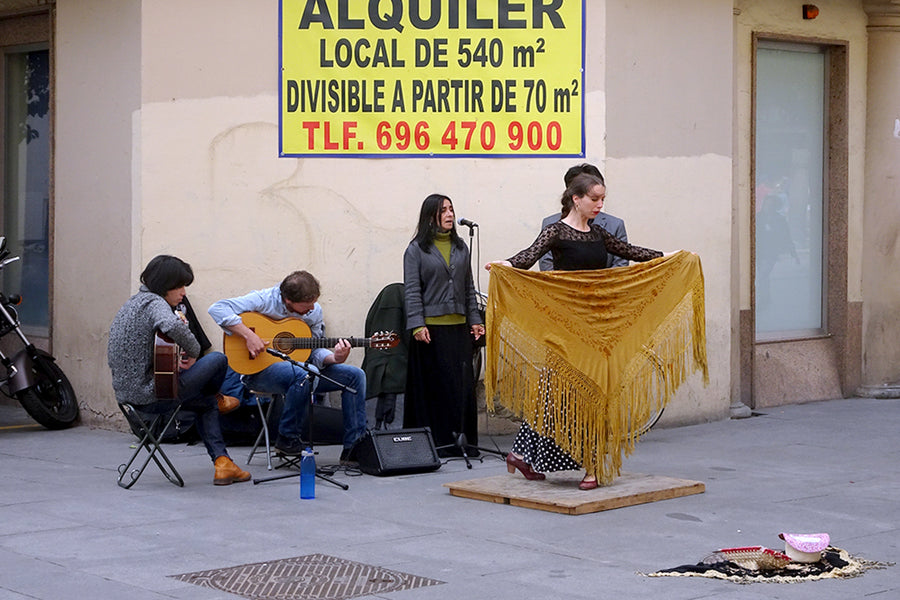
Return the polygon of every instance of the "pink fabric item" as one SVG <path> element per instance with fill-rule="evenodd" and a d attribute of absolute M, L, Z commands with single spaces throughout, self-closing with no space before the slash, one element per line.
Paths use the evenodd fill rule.
<path fill-rule="evenodd" d="M 802 552 L 811 553 L 820 552 L 827 548 L 830 542 L 830 536 L 826 533 L 805 534 L 797 533 L 786 533 L 784 532 L 779 534 L 779 538 L 783 539 L 794 548 Z"/>

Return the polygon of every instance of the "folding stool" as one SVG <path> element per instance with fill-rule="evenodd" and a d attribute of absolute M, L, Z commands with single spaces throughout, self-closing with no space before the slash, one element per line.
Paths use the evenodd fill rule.
<path fill-rule="evenodd" d="M 132 431 L 140 440 L 134 452 L 129 460 L 118 467 L 119 476 L 117 481 L 120 487 L 127 489 L 134 485 L 152 459 L 161 471 L 170 482 L 180 487 L 184 487 L 184 481 L 160 446 L 160 440 L 175 420 L 182 403 L 178 402 L 170 405 L 162 412 L 153 415 L 153 419 L 148 422 L 141 416 L 135 405 L 128 403 L 120 403 L 119 408 L 123 413 Z M 131 468 L 143 448 L 148 454 L 139 468 Z M 174 408 L 171 416 L 166 420 L 166 413 L 168 408 Z M 162 422 L 166 423 L 160 428 Z M 126 476 L 130 476 L 130 481 Z"/>
<path fill-rule="evenodd" d="M 263 452 L 259 445 L 264 441 L 265 445 L 265 452 L 267 463 L 267 470 L 273 470 L 272 460 L 273 448 L 268 427 L 268 419 L 273 406 L 281 396 L 280 394 L 255 391 L 251 389 L 250 396 L 254 399 L 259 412 L 261 423 L 261 429 L 249 454 L 247 460 L 248 466 L 255 454 Z M 264 410 L 262 404 L 267 404 Z"/>
<path fill-rule="evenodd" d="M 263 392 L 250 389 L 249 393 L 251 398 L 255 399 L 261 422 L 261 428 L 256 440 L 249 453 L 246 464 L 249 465 L 256 454 L 265 452 L 268 470 L 295 467 L 299 468 L 302 455 L 287 455 L 280 452 L 275 448 L 268 426 L 270 415 L 274 405 L 278 404 L 276 411 L 283 410 L 284 394 Z M 341 409 L 330 408 L 316 402 L 324 401 L 324 394 L 314 394 L 310 408 L 309 427 L 311 431 L 314 427 L 315 414 L 324 414 L 331 422 L 327 423 L 333 431 L 316 432 L 315 442 L 321 444 L 341 444 L 343 439 Z M 272 459 L 273 455 L 281 460 L 278 464 L 273 466 Z M 312 434 L 307 430 L 306 436 L 312 440 Z M 265 450 L 259 446 L 265 443 Z M 314 442 L 310 441 L 310 447 Z"/>

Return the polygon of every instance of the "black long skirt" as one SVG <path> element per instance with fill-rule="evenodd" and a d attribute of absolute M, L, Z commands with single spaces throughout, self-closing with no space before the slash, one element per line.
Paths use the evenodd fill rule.
<path fill-rule="evenodd" d="M 438 452 L 443 456 L 459 455 L 459 449 L 452 446 L 457 443 L 458 433 L 464 433 L 470 446 L 476 446 L 478 441 L 477 418 L 473 361 L 473 342 L 469 326 L 462 325 L 428 325 L 431 343 L 423 343 L 412 338 L 409 349 L 406 395 L 404 401 L 404 427 L 430 427 L 436 447 L 451 446 Z"/>

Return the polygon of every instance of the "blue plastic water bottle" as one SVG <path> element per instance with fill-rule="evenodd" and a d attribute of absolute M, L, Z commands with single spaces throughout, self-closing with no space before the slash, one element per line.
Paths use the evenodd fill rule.
<path fill-rule="evenodd" d="M 310 447 L 307 447 L 301 454 L 300 497 L 302 499 L 315 499 L 315 488 L 316 466 L 314 453 Z"/>

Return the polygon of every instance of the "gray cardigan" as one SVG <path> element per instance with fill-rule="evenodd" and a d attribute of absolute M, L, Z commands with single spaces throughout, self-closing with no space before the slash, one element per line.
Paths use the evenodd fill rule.
<path fill-rule="evenodd" d="M 172 308 L 163 297 L 142 286 L 140 291 L 129 299 L 118 312 L 111 325 L 108 346 L 108 363 L 112 372 L 112 381 L 118 403 L 128 402 L 137 405 L 144 405 L 156 402 L 153 369 L 155 331 L 159 330 L 180 346 L 188 356 L 197 357 L 201 347 L 187 325 L 174 313 Z"/>
<path fill-rule="evenodd" d="M 481 324 L 483 320 L 478 311 L 468 249 L 465 245 L 461 248 L 452 243 L 449 266 L 439 251 L 432 245 L 429 252 L 423 251 L 416 242 L 411 242 L 404 253 L 404 287 L 407 325 L 407 329 L 414 329 L 425 325 L 425 318 L 453 314 L 461 314 L 466 316 L 468 325 Z"/>

